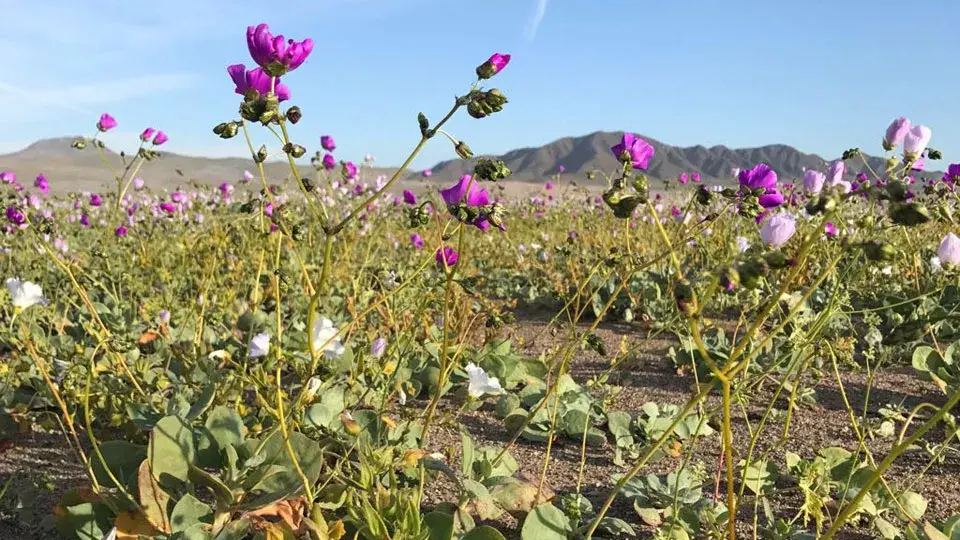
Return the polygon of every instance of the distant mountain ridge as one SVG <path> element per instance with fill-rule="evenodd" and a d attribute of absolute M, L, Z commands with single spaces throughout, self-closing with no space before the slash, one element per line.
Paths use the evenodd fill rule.
<path fill-rule="evenodd" d="M 804 153 L 788 145 L 776 144 L 750 148 L 732 149 L 722 145 L 681 147 L 669 145 L 653 138 L 639 135 L 656 148 L 647 173 L 653 179 L 674 180 L 682 173 L 699 172 L 707 183 L 730 183 L 732 169 L 752 167 L 758 163 L 768 163 L 784 182 L 801 179 L 805 169 L 825 170 L 829 161 L 815 154 Z M 586 183 L 583 176 L 592 171 L 614 172 L 619 165 L 609 149 L 621 139 L 622 133 L 599 131 L 578 137 L 565 137 L 541 146 L 515 149 L 499 156 L 487 155 L 504 161 L 513 172 L 513 182 L 537 182 L 555 174 L 560 165 L 581 184 Z M 57 191 L 97 189 L 112 182 L 109 174 L 92 145 L 81 152 L 70 147 L 74 136 L 39 140 L 20 151 L 0 156 L 0 170 L 14 170 L 23 182 L 42 172 L 51 179 L 51 186 Z M 163 152 L 159 159 L 147 165 L 143 174 L 154 188 L 171 188 L 191 180 L 212 185 L 225 181 L 236 183 L 245 170 L 255 170 L 252 160 L 245 158 L 205 158 Z M 441 162 L 432 167 L 431 183 L 447 183 L 473 170 L 475 158 L 470 160 L 453 159 Z M 265 167 L 271 182 L 279 182 L 291 175 L 288 164 L 280 162 L 268 162 Z M 859 158 L 848 161 L 847 175 L 852 176 L 866 168 Z M 884 169 L 884 158 L 865 155 L 866 161 L 876 172 Z M 396 172 L 396 167 L 378 167 L 365 170 L 368 177 Z M 417 170 L 403 174 L 404 185 L 422 181 Z M 315 173 L 304 158 L 299 164 L 301 174 L 308 177 Z M 926 176 L 943 174 L 935 171 L 927 171 Z M 599 185 L 603 183 L 602 176 L 593 181 Z M 115 161 L 118 154 L 108 150 Z"/>

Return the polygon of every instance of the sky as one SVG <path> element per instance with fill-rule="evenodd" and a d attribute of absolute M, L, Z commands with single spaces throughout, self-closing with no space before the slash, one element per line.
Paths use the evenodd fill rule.
<path fill-rule="evenodd" d="M 451 133 L 485 155 L 603 130 L 629 130 L 670 144 L 744 147 L 783 143 L 832 159 L 855 145 L 876 155 L 886 124 L 901 114 L 933 128 L 933 144 L 948 159 L 960 160 L 960 72 L 956 68 L 960 34 L 953 29 L 960 11 L 957 0 L 932 0 L 917 6 L 885 0 L 670 0 L 324 0 L 273 2 L 186 0 L 69 2 L 61 0 L 0 0 L 4 21 L 0 33 L 5 68 L 0 74 L 0 153 L 15 151 L 41 138 L 93 133 L 99 113 L 110 112 L 120 125 L 104 139 L 115 149 L 136 148 L 138 133 L 147 126 L 163 129 L 171 137 L 164 149 L 190 155 L 247 156 L 242 137 L 222 142 L 210 129 L 218 123 L 236 118 L 239 101 L 225 68 L 233 63 L 253 64 L 246 47 L 245 27 L 263 22 L 290 39 L 314 38 L 317 47 L 304 65 L 282 78 L 305 115 L 290 134 L 312 154 L 324 133 L 336 137 L 338 158 L 358 161 L 370 153 L 382 167 L 400 164 L 418 140 L 417 111 L 438 120 L 474 80 L 474 68 L 494 52 L 512 54 L 511 64 L 486 85 L 499 88 L 510 98 L 503 111 L 480 121 L 461 113 L 447 124 Z M 455 156 L 451 143 L 437 136 L 413 164 L 420 169 Z M 256 143 L 271 141 L 260 134 Z"/>

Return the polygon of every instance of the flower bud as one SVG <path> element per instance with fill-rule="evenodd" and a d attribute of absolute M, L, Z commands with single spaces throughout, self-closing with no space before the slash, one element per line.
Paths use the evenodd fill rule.
<path fill-rule="evenodd" d="M 420 131 L 423 136 L 427 136 L 427 133 L 429 129 L 429 121 L 423 112 L 419 112 L 417 118 Z"/>
<path fill-rule="evenodd" d="M 85 149 L 87 142 L 83 139 L 76 139 L 71 143 L 71 147 L 78 150 L 82 150 Z"/>
<path fill-rule="evenodd" d="M 634 178 L 633 183 L 633 187 L 636 192 L 641 204 L 648 202 L 649 192 L 649 185 L 647 176 L 643 173 L 638 173 Z"/>
<path fill-rule="evenodd" d="M 708 206 L 712 201 L 713 193 L 709 190 L 702 184 L 700 184 L 697 190 L 696 197 L 697 203 L 703 206 Z"/>
<path fill-rule="evenodd" d="M 290 143 L 286 143 L 283 148 L 284 152 L 290 155 L 295 158 L 299 158 L 303 156 L 306 151 L 305 147 L 298 144 Z"/>
<path fill-rule="evenodd" d="M 476 68 L 476 73 L 479 79 L 489 79 L 506 67 L 511 59 L 511 55 L 507 54 L 495 53 L 486 61 Z"/>
<path fill-rule="evenodd" d="M 253 157 L 253 160 L 257 163 L 263 163 L 267 159 L 268 155 L 268 151 L 265 145 L 261 145 L 261 146 Z"/>
<path fill-rule="evenodd" d="M 291 106 L 287 111 L 285 117 L 293 124 L 297 124 L 302 117 L 302 113 L 301 109 L 297 106 Z"/>
<path fill-rule="evenodd" d="M 895 247 L 885 242 L 869 241 L 861 245 L 867 258 L 872 261 L 879 262 L 888 262 L 894 260 L 896 253 Z"/>
<path fill-rule="evenodd" d="M 455 150 L 458 156 L 462 159 L 468 159 L 472 158 L 474 154 L 466 142 L 462 141 L 458 141 L 455 146 Z"/>
<path fill-rule="evenodd" d="M 359 435 L 361 431 L 361 427 L 358 422 L 356 422 L 350 413 L 345 410 L 339 417 L 347 433 L 351 435 L 355 436 Z"/>
<path fill-rule="evenodd" d="M 733 292 L 740 286 L 740 275 L 736 268 L 728 267 L 721 270 L 720 277 L 720 285 L 728 292 Z"/>
<path fill-rule="evenodd" d="M 468 113 L 474 118 L 480 119 L 494 113 L 502 110 L 503 106 L 508 100 L 499 89 L 495 88 L 487 91 L 482 91 L 476 90 L 470 93 L 471 100 L 467 107 Z"/>
<path fill-rule="evenodd" d="M 756 289 L 760 284 L 762 278 L 766 275 L 768 268 L 762 260 L 752 259 L 743 262 L 738 266 L 737 270 L 741 284 L 748 289 Z"/>
<path fill-rule="evenodd" d="M 474 177 L 481 180 L 497 181 L 505 178 L 511 174 L 510 170 L 502 160 L 492 160 L 484 158 L 480 158 L 474 168 Z"/>
<path fill-rule="evenodd" d="M 304 399 L 308 403 L 313 401 L 323 382 L 317 377 L 311 377 L 307 382 L 304 389 L 303 393 Z"/>
<path fill-rule="evenodd" d="M 638 205 L 642 203 L 642 199 L 639 195 L 633 194 L 626 194 L 622 190 L 612 189 L 603 193 L 602 197 L 605 203 L 613 210 L 615 217 L 622 219 L 626 219 L 632 216 L 633 212 Z"/>

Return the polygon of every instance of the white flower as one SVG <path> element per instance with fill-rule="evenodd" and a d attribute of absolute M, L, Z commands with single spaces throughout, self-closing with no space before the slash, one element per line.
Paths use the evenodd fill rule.
<path fill-rule="evenodd" d="M 949 264 L 956 266 L 960 265 L 960 238 L 952 232 L 949 232 L 942 240 L 938 247 L 937 253 L 941 263 Z"/>
<path fill-rule="evenodd" d="M 750 245 L 749 241 L 743 236 L 738 236 L 736 240 L 738 248 L 739 253 L 744 253 L 749 249 Z"/>
<path fill-rule="evenodd" d="M 881 273 L 887 276 L 893 275 L 892 274 L 892 267 L 888 265 L 889 266 L 886 266 L 881 269 Z"/>
<path fill-rule="evenodd" d="M 28 281 L 22 281 L 18 278 L 7 278 L 6 285 L 11 296 L 15 311 L 19 312 L 34 305 L 44 305 L 48 302 L 43 295 L 41 286 Z"/>
<path fill-rule="evenodd" d="M 335 337 L 339 332 L 330 319 L 321 317 L 314 322 L 311 334 L 311 343 L 314 353 L 323 353 L 329 357 L 336 357 L 344 353 L 345 349 L 339 337 Z"/>
<path fill-rule="evenodd" d="M 504 392 L 500 384 L 498 378 L 489 376 L 482 368 L 470 362 L 465 368 L 469 377 L 468 390 L 469 396 L 473 398 L 479 398 L 485 394 L 495 395 Z"/>
<path fill-rule="evenodd" d="M 932 256 L 929 262 L 932 272 L 938 272 L 942 269 L 942 265 L 941 260 L 938 256 Z"/>
<path fill-rule="evenodd" d="M 403 388 L 399 388 L 398 391 L 398 401 L 401 406 L 406 405 L 407 399 L 407 394 L 404 392 Z"/>
<path fill-rule="evenodd" d="M 249 348 L 249 358 L 258 358 L 266 356 L 268 354 L 270 347 L 270 335 L 267 333 L 259 333 L 252 338 Z"/>
<path fill-rule="evenodd" d="M 304 398 L 308 401 L 312 401 L 315 396 L 320 389 L 322 382 L 319 378 L 314 376 L 309 379 L 305 386 L 304 393 Z"/>

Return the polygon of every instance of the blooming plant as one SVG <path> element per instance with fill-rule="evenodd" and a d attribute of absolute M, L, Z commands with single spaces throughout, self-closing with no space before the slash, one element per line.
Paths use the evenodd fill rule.
<path fill-rule="evenodd" d="M 215 136 L 243 141 L 252 163 L 244 175 L 158 190 L 147 165 L 170 139 L 153 125 L 139 133 L 138 149 L 113 163 L 98 136 L 120 125 L 109 113 L 98 118 L 94 135 L 72 143 L 103 158 L 117 190 L 57 194 L 61 178 L 50 173 L 22 186 L 12 170 L 0 173 L 7 199 L 0 257 L 7 274 L 0 302 L 0 439 L 16 445 L 31 430 L 61 430 L 87 487 L 65 490 L 49 522 L 67 538 L 244 539 L 501 539 L 509 522 L 524 540 L 635 536 L 726 538 L 838 538 L 854 526 L 884 539 L 954 534 L 958 518 L 927 500 L 953 483 L 934 476 L 959 453 L 952 411 L 960 400 L 957 342 L 960 336 L 960 242 L 957 220 L 960 163 L 926 182 L 918 168 L 939 160 L 930 129 L 898 117 L 882 136 L 882 163 L 854 149 L 793 179 L 766 163 L 745 163 L 714 187 L 706 171 L 683 172 L 669 191 L 658 193 L 656 147 L 629 131 L 603 146 L 610 172 L 590 170 L 587 182 L 606 181 L 601 191 L 573 183 L 575 161 L 560 156 L 526 200 L 510 196 L 508 161 L 478 155 L 447 126 L 459 112 L 478 120 L 502 112 L 509 102 L 502 90 L 484 86 L 510 68 L 510 54 L 490 55 L 443 116 L 416 115 L 415 149 L 392 175 L 377 176 L 373 155 L 351 161 L 331 135 L 300 136 L 302 70 L 309 69 L 315 42 L 284 38 L 260 23 L 246 30 L 248 62 L 228 65 L 222 91 L 237 98 L 235 114 L 212 128 Z M 410 163 L 440 134 L 469 173 L 450 177 L 443 166 L 411 174 Z M 894 403 L 876 403 L 877 396 L 908 390 L 895 366 L 913 370 L 924 391 Z M 25 489 L 0 490 L 0 511 L 28 508 Z M 277 137 L 279 148 L 254 147 L 249 133 L 260 128 Z M 811 423 L 843 444 L 812 448 Z M 273 155 L 283 158 L 286 180 L 275 179 L 266 165 Z M 664 372 L 647 360 L 669 357 Z M 826 388 L 832 405 L 815 407 Z"/>

